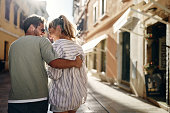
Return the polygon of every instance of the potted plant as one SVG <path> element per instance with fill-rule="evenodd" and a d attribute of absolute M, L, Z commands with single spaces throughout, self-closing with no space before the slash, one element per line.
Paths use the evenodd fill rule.
<path fill-rule="evenodd" d="M 146 34 L 145 38 L 146 40 L 151 39 L 153 38 L 152 33 L 147 33 L 149 34 Z"/>
<path fill-rule="evenodd" d="M 144 65 L 144 69 L 146 73 L 147 74 L 148 74 L 152 75 L 154 70 L 155 68 L 156 70 L 156 66 L 151 62 L 149 63 L 148 63 Z"/>

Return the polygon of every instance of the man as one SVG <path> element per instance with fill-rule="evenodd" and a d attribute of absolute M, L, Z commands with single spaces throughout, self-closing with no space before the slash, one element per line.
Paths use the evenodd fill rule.
<path fill-rule="evenodd" d="M 9 94 L 8 107 L 8 113 L 47 113 L 48 105 L 48 99 L 47 101 L 48 93 L 48 89 L 47 85 L 48 83 L 48 79 L 47 74 L 45 70 L 44 61 L 52 67 L 55 68 L 64 68 L 77 67 L 77 68 L 81 67 L 82 63 L 81 59 L 78 56 L 75 61 L 71 61 L 62 59 L 57 59 L 57 55 L 55 53 L 51 44 L 47 38 L 43 38 L 44 32 L 44 21 L 45 21 L 42 17 L 35 15 L 33 15 L 25 19 L 23 26 L 24 26 L 25 36 L 22 36 L 11 45 L 9 53 L 9 68 L 11 80 L 11 89 Z"/>

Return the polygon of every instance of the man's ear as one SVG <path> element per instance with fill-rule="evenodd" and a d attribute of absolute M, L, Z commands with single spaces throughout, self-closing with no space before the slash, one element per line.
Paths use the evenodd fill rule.
<path fill-rule="evenodd" d="M 31 32 L 35 30 L 35 27 L 31 24 L 29 28 L 27 28 L 29 29 L 27 30 Z"/>

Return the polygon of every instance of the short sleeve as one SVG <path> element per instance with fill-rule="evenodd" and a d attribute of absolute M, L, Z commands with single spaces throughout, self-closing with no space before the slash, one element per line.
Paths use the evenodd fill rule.
<path fill-rule="evenodd" d="M 64 69 L 59 69 L 53 68 L 49 66 L 47 68 L 47 73 L 48 77 L 54 80 L 58 80 L 62 75 L 62 70 Z"/>
<path fill-rule="evenodd" d="M 61 46 L 61 44 L 55 43 L 53 44 L 53 48 L 55 52 L 55 53 L 58 57 L 59 58 L 65 59 L 63 58 L 64 54 L 63 49 Z"/>
<path fill-rule="evenodd" d="M 58 57 L 58 56 L 55 52 L 52 46 L 52 45 L 48 39 L 44 38 L 42 38 L 39 45 L 40 45 L 41 54 L 44 61 L 48 64 L 53 60 L 57 59 Z"/>

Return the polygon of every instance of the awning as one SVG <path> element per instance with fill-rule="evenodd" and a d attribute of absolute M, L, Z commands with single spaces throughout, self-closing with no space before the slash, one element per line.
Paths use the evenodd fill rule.
<path fill-rule="evenodd" d="M 113 26 L 114 32 L 115 33 L 127 23 L 129 18 L 130 18 L 132 13 L 130 8 L 128 9 L 127 10 L 118 20 L 117 20 Z"/>
<path fill-rule="evenodd" d="M 170 11 L 169 9 L 168 9 L 164 6 L 153 0 L 148 0 L 148 1 L 144 6 L 144 2 L 146 1 L 142 1 L 142 2 L 137 4 L 134 6 L 132 6 L 126 10 L 126 12 L 114 23 L 113 28 L 114 33 L 115 33 L 120 29 L 130 32 L 134 33 L 133 32 L 134 31 L 132 31 L 135 26 L 135 24 L 136 26 L 139 20 L 138 18 L 133 16 L 134 13 L 140 14 L 147 17 L 147 18 L 151 18 L 162 23 L 166 24 L 170 24 L 170 23 L 167 22 L 163 20 L 152 15 L 148 14 L 146 10 L 150 9 L 148 8 L 158 7 L 159 10 L 160 8 L 164 10 L 169 13 Z M 140 35 L 142 34 L 137 34 L 139 35 Z M 135 33 L 136 34 L 138 33 Z"/>
<path fill-rule="evenodd" d="M 107 36 L 109 35 L 105 34 L 92 40 L 88 42 L 83 45 L 82 46 L 84 53 L 92 52 L 95 46 L 99 43 L 101 43 L 99 42 L 105 39 L 109 37 Z"/>

